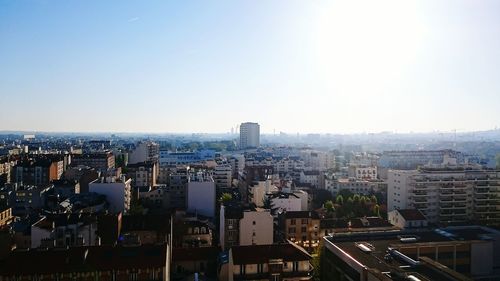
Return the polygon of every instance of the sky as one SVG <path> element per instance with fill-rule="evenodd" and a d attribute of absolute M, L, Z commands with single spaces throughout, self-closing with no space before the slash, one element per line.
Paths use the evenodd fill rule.
<path fill-rule="evenodd" d="M 0 130 L 103 132 L 227 132 L 241 122 L 260 122 L 262 132 L 327 133 L 469 131 L 493 129 L 500 124 L 500 1 L 489 0 L 367 1 L 274 0 L 236 1 L 101 1 L 0 0 Z"/>

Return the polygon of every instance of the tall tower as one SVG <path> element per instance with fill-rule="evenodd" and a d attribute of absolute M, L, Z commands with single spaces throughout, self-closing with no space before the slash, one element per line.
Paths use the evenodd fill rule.
<path fill-rule="evenodd" d="M 258 123 L 246 122 L 247 123 L 242 123 L 240 126 L 240 148 L 243 149 L 252 148 L 256 148 L 260 146 L 260 126 Z"/>

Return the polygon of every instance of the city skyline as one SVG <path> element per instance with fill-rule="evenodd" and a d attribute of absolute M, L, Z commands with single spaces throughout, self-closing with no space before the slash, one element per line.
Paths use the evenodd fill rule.
<path fill-rule="evenodd" d="M 500 3 L 496 1 L 471 2 L 467 1 L 423 1 L 412 3 L 398 1 L 368 2 L 303 2 L 299 1 L 247 2 L 192 2 L 188 3 L 91 1 L 58 3 L 49 1 L 24 2 L 0 0 L 0 94 L 8 104 L 0 113 L 3 123 L 0 130 L 18 130 L 52 132 L 78 132 L 223 133 L 241 122 L 252 121 L 261 124 L 263 133 L 283 132 L 292 133 L 361 133 L 388 132 L 479 131 L 493 129 L 500 125 L 500 114 L 496 108 L 500 101 L 500 84 L 496 78 L 500 61 Z"/>

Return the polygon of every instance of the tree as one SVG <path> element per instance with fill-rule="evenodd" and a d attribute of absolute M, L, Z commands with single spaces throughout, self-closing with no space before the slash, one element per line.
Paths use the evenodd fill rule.
<path fill-rule="evenodd" d="M 378 202 L 377 197 L 374 195 L 372 195 L 370 199 L 372 203 L 377 204 Z"/>
<path fill-rule="evenodd" d="M 380 217 L 381 217 L 380 212 L 380 207 L 377 203 L 373 208 L 373 212 L 375 216 Z"/>
<path fill-rule="evenodd" d="M 221 196 L 219 201 L 223 204 L 227 203 L 231 201 L 232 201 L 233 198 L 231 194 L 229 193 L 223 193 Z"/>
<path fill-rule="evenodd" d="M 344 201 L 344 199 L 342 195 L 340 194 L 336 196 L 336 203 L 339 205 L 343 205 Z"/>
<path fill-rule="evenodd" d="M 329 200 L 324 203 L 324 207 L 326 210 L 327 214 L 329 217 L 333 217 L 333 216 L 335 212 L 335 208 L 333 202 L 330 200 Z"/>
<path fill-rule="evenodd" d="M 314 267 L 313 280 L 316 281 L 321 281 L 321 263 L 322 259 L 323 243 L 321 238 L 318 248 L 315 248 L 313 255 L 312 253 L 313 258 L 311 262 L 313 267 Z"/>

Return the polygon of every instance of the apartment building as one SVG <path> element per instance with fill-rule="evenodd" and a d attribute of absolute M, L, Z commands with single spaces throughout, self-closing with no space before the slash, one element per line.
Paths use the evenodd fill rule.
<path fill-rule="evenodd" d="M 130 209 L 131 195 L 131 185 L 132 179 L 120 178 L 101 178 L 94 181 L 89 184 L 89 191 L 99 194 L 105 195 L 107 200 L 109 204 L 109 210 L 114 213 L 122 213 L 126 212 Z"/>
<path fill-rule="evenodd" d="M 219 232 L 220 244 L 224 251 L 232 247 L 242 245 L 250 245 L 273 244 L 273 230 L 274 232 L 273 218 L 271 215 L 270 210 L 257 208 L 251 205 L 228 204 L 227 206 L 221 205 L 220 213 Z"/>
<path fill-rule="evenodd" d="M 230 164 L 220 164 L 215 167 L 213 171 L 213 179 L 215 183 L 218 190 L 231 188 L 232 184 L 232 173 L 233 175 L 232 169 Z"/>
<path fill-rule="evenodd" d="M 291 211 L 282 213 L 279 217 L 280 230 L 283 234 L 284 238 L 291 241 L 308 250 L 311 250 L 319 245 L 319 241 L 322 236 L 320 232 L 320 216 L 314 211 Z"/>
<path fill-rule="evenodd" d="M 151 141 L 143 141 L 138 143 L 134 149 L 129 153 L 128 160 L 128 164 L 134 164 L 144 162 L 154 162 L 158 161 L 159 157 L 159 151 L 160 146 L 156 143 Z"/>
<path fill-rule="evenodd" d="M 417 209 L 422 212 L 428 221 L 432 223 L 450 223 L 474 221 L 487 224 L 500 224 L 500 171 L 450 166 L 438 168 L 426 168 L 419 170 L 390 170 L 388 174 L 388 211 L 399 209 Z"/>
<path fill-rule="evenodd" d="M 198 214 L 212 218 L 216 217 L 215 216 L 216 202 L 216 184 L 213 178 L 208 174 L 199 172 L 201 173 L 194 174 L 190 176 L 187 188 L 187 211 L 193 213 Z"/>
<path fill-rule="evenodd" d="M 127 174 L 132 180 L 132 187 L 152 187 L 156 186 L 158 175 L 158 165 L 154 162 L 140 162 L 133 164 L 127 164 L 127 170 L 128 168 Z"/>
<path fill-rule="evenodd" d="M 87 153 L 83 154 L 73 154 L 71 158 L 71 166 L 87 166 L 95 169 L 98 171 L 104 172 L 111 168 L 115 168 L 115 159 L 113 153 L 110 151 L 106 152 Z"/>
<path fill-rule="evenodd" d="M 349 178 L 354 178 L 360 180 L 376 180 L 378 176 L 377 173 L 377 167 L 373 166 L 355 165 L 350 165 L 348 168 L 348 174 Z"/>
<path fill-rule="evenodd" d="M 64 156 L 55 156 L 53 157 L 43 156 L 38 158 L 28 159 L 24 159 L 17 164 L 14 169 L 14 176 L 15 182 L 30 185 L 34 185 L 49 184 L 53 180 L 59 180 L 62 176 L 64 169 Z"/>
<path fill-rule="evenodd" d="M 293 244 L 288 243 L 284 244 L 260 245 L 240 246 L 232 247 L 229 252 L 229 262 L 222 265 L 219 275 L 220 280 L 224 281 L 233 280 L 268 280 L 272 281 L 287 280 L 293 281 L 306 280 L 311 280 L 313 267 L 310 262 L 312 258 L 305 250 Z"/>
<path fill-rule="evenodd" d="M 247 123 L 242 123 L 240 126 L 240 138 L 239 147 L 242 149 L 252 148 L 256 148 L 260 146 L 260 127 L 258 123 L 246 122 Z"/>

